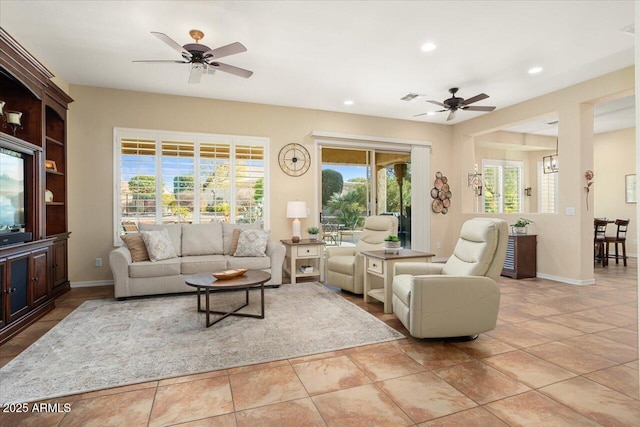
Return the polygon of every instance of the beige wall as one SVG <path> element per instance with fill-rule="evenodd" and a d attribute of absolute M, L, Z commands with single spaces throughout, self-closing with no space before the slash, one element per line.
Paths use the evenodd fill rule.
<path fill-rule="evenodd" d="M 635 174 L 636 128 L 631 128 L 600 134 L 594 136 L 595 149 L 594 156 L 594 171 L 595 175 L 593 187 L 594 191 L 594 217 L 605 217 L 610 219 L 625 218 L 631 220 L 626 245 L 628 254 L 637 254 L 637 228 L 636 213 L 637 203 L 630 204 L 625 202 L 625 175 Z M 616 228 L 611 224 L 606 232 L 613 235 Z"/>
<path fill-rule="evenodd" d="M 585 202 L 585 171 L 594 167 L 593 104 L 609 99 L 630 95 L 634 90 L 634 66 L 563 89 L 459 124 L 454 126 L 453 155 L 459 168 L 454 178 L 459 186 L 466 180 L 466 174 L 473 169 L 472 149 L 474 136 L 498 130 L 508 126 L 552 113 L 557 113 L 559 121 L 559 160 L 561 167 L 559 174 L 559 214 L 529 214 L 536 224 L 531 230 L 538 234 L 538 275 L 577 284 L 593 283 L 593 254 L 592 249 L 593 229 L 593 194 L 590 195 L 591 203 L 588 211 Z M 455 212 L 458 224 L 474 214 L 463 214 Z M 471 212 L 472 208 L 464 209 L 467 203 L 462 196 L 453 201 L 463 204 L 463 212 Z M 514 215 L 503 215 L 510 224 L 515 220 Z M 568 215 L 567 208 L 575 210 L 575 215 Z"/>
<path fill-rule="evenodd" d="M 453 159 L 451 153 L 451 126 L 440 125 L 314 110 L 175 96 L 71 85 L 70 94 L 75 100 L 70 106 L 68 135 L 69 227 L 72 233 L 69 245 L 70 253 L 70 281 L 75 282 L 105 281 L 113 279 L 108 264 L 108 254 L 113 248 L 113 127 L 120 127 L 270 137 L 270 174 L 271 232 L 274 239 L 289 238 L 291 222 L 285 218 L 286 201 L 291 200 L 303 200 L 313 207 L 314 177 L 317 172 L 312 169 L 302 177 L 292 178 L 282 173 L 276 161 L 280 147 L 292 142 L 303 143 L 313 154 L 313 141 L 310 135 L 313 130 L 380 137 L 424 140 L 432 142 L 432 166 L 445 172 L 453 170 Z M 444 242 L 450 239 L 452 215 L 432 215 L 431 242 Z M 452 245 L 448 244 L 438 251 L 438 256 L 447 256 Z M 302 222 L 303 230 L 313 222 L 314 218 L 308 218 Z M 97 256 L 103 259 L 103 267 L 94 267 Z"/>

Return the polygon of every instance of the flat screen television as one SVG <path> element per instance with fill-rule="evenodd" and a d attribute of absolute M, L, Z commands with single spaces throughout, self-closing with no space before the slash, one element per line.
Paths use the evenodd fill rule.
<path fill-rule="evenodd" d="M 0 234 L 16 231 L 24 227 L 25 221 L 25 159 L 23 154 L 4 148 L 0 147 Z"/>

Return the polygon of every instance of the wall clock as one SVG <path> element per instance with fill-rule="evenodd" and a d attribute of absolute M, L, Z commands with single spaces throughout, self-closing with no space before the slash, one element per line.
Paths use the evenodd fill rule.
<path fill-rule="evenodd" d="M 306 173 L 310 166 L 310 156 L 308 150 L 303 146 L 297 143 L 291 143 L 286 145 L 280 150 L 278 158 L 280 167 L 281 167 L 282 171 L 291 176 L 300 176 Z"/>

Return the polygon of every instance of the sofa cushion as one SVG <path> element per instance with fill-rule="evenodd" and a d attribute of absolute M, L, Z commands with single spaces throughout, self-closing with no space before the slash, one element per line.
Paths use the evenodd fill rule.
<path fill-rule="evenodd" d="M 181 262 L 181 274 L 194 274 L 198 273 L 222 271 L 227 269 L 227 261 L 223 255 L 202 255 L 198 256 L 192 256 L 182 257 Z"/>
<path fill-rule="evenodd" d="M 132 262 L 149 261 L 150 259 L 143 239 L 141 233 L 136 233 L 132 234 L 127 234 L 119 236 L 129 250 L 131 254 Z"/>
<path fill-rule="evenodd" d="M 178 256 L 181 256 L 181 244 L 182 224 L 149 224 L 141 223 L 139 227 L 141 231 L 149 231 L 165 229 L 168 231 L 171 240 L 176 251 Z"/>
<path fill-rule="evenodd" d="M 255 257 L 259 256 L 263 257 L 266 256 L 266 249 L 269 237 L 269 232 L 264 230 L 252 230 L 246 229 L 241 231 L 238 242 L 238 246 L 236 251 L 233 255 L 237 257 Z"/>
<path fill-rule="evenodd" d="M 155 262 L 145 261 L 129 264 L 129 276 L 132 278 L 143 278 L 179 275 L 180 273 L 180 258 L 174 258 L 170 259 L 162 260 Z"/>
<path fill-rule="evenodd" d="M 238 229 L 242 230 L 247 229 L 254 229 L 258 230 L 263 228 L 261 223 L 239 224 L 222 223 L 223 231 L 223 255 L 233 255 L 236 251 L 230 251 L 232 243 L 234 229 Z"/>
<path fill-rule="evenodd" d="M 242 230 L 239 228 L 234 228 L 233 232 L 230 249 L 229 250 L 229 254 L 233 254 L 236 252 L 238 244 L 239 237 Z"/>
<path fill-rule="evenodd" d="M 244 268 L 255 270 L 259 270 L 268 269 L 271 267 L 271 259 L 268 257 L 235 257 L 230 255 L 226 255 L 225 257 L 227 261 L 227 268 L 231 269 Z"/>
<path fill-rule="evenodd" d="M 355 255 L 339 255 L 328 258 L 327 263 L 327 268 L 331 271 L 353 276 L 354 274 L 355 259 Z"/>
<path fill-rule="evenodd" d="M 161 230 L 147 231 L 141 232 L 150 260 L 154 262 L 161 260 L 173 258 L 177 257 L 177 253 L 166 229 Z"/>
<path fill-rule="evenodd" d="M 209 223 L 207 224 L 183 224 L 182 229 L 182 256 L 201 255 L 207 255 L 222 254 L 223 250 L 222 231 L 222 223 Z"/>

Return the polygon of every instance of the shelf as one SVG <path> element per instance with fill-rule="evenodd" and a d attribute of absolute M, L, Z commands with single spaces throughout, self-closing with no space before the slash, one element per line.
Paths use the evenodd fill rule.
<path fill-rule="evenodd" d="M 46 205 L 49 206 L 63 206 L 66 204 L 63 202 L 46 202 Z"/>
<path fill-rule="evenodd" d="M 47 168 L 46 173 L 52 175 L 64 176 L 64 173 L 62 172 L 52 170 L 48 169 Z"/>
<path fill-rule="evenodd" d="M 379 288 L 381 289 L 373 289 L 367 292 L 367 295 L 381 302 L 384 302 L 385 297 L 385 293 L 384 288 Z"/>
<path fill-rule="evenodd" d="M 47 136 L 46 137 L 46 141 L 49 142 L 62 146 L 65 144 L 51 137 Z"/>
<path fill-rule="evenodd" d="M 318 276 L 320 273 L 317 269 L 312 272 L 303 273 L 298 270 L 296 272 L 296 276 L 299 277 Z"/>

